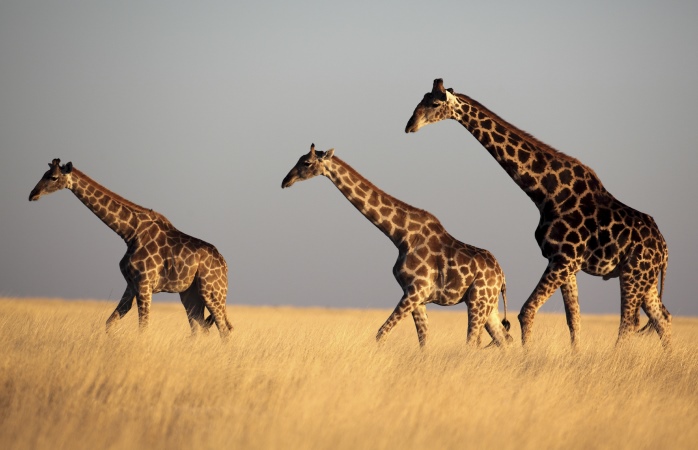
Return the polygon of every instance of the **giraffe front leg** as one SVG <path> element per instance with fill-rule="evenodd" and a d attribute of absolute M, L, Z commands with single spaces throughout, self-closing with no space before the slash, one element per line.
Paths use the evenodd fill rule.
<path fill-rule="evenodd" d="M 561 285 L 561 289 L 565 311 L 568 326 L 570 333 L 571 344 L 574 349 L 578 349 L 578 343 L 580 335 L 580 311 L 578 299 L 578 289 L 577 285 L 576 274 L 574 274 L 566 281 L 568 282 Z"/>
<path fill-rule="evenodd" d="M 394 326 L 408 314 L 415 310 L 416 306 L 423 303 L 422 296 L 415 292 L 411 294 L 405 294 L 400 301 L 393 312 L 386 321 L 380 328 L 376 336 L 376 341 L 381 342 L 390 332 Z"/>
<path fill-rule="evenodd" d="M 133 300 L 136 295 L 134 290 L 128 285 L 119 303 L 114 311 L 106 321 L 106 331 L 109 332 L 113 325 L 130 310 L 133 304 Z"/>
<path fill-rule="evenodd" d="M 518 317 L 521 326 L 522 340 L 522 345 L 526 345 L 530 340 L 534 318 L 538 310 L 556 290 L 576 272 L 570 269 L 567 264 L 550 262 L 536 287 L 522 307 Z"/>
<path fill-rule="evenodd" d="M 428 335 L 428 319 L 426 309 L 426 305 L 422 304 L 415 307 L 415 308 L 412 312 L 413 319 L 415 324 L 418 336 L 420 347 L 425 347 Z"/>
<path fill-rule="evenodd" d="M 149 321 L 149 316 L 152 297 L 152 291 L 149 286 L 140 287 L 139 291 L 136 297 L 139 315 L 139 329 L 144 330 L 148 327 Z"/>

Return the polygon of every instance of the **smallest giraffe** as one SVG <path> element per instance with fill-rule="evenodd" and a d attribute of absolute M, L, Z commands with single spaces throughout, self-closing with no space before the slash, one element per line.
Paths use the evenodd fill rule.
<path fill-rule="evenodd" d="M 177 230 L 166 217 L 154 211 L 135 204 L 102 186 L 74 167 L 71 162 L 61 166 L 60 159 L 54 159 L 29 196 L 29 201 L 36 201 L 42 196 L 67 188 L 101 220 L 125 241 L 128 250 L 118 265 L 128 285 L 117 307 L 107 321 L 107 330 L 131 309 L 135 297 L 138 307 L 140 329 L 148 326 L 152 294 L 160 292 L 179 293 L 194 335 L 200 329 L 206 331 L 215 322 L 223 339 L 227 338 L 233 328 L 226 314 L 226 300 L 228 285 L 228 268 L 224 258 L 213 245 Z M 210 316 L 204 320 L 205 308 L 209 310 Z"/>
<path fill-rule="evenodd" d="M 360 212 L 389 238 L 399 250 L 398 259 L 393 268 L 393 273 L 404 294 L 394 311 L 380 328 L 375 339 L 382 341 L 400 320 L 411 313 L 417 330 L 419 342 L 422 347 L 426 344 L 428 331 L 426 305 L 430 303 L 447 306 L 464 302 L 468 309 L 468 321 L 467 344 L 479 346 L 483 325 L 493 340 L 491 344 L 499 346 L 505 345 L 513 340 L 508 332 L 510 324 L 506 318 L 507 306 L 505 278 L 502 270 L 495 258 L 490 252 L 461 242 L 450 235 L 435 216 L 426 211 L 415 208 L 383 192 L 343 161 L 334 155 L 334 150 L 316 151 L 313 143 L 308 154 L 303 155 L 282 181 L 282 188 L 288 188 L 296 182 L 322 175 L 330 179 L 340 191 Z M 501 291 L 505 318 L 500 321 L 498 309 L 498 298 Z"/>

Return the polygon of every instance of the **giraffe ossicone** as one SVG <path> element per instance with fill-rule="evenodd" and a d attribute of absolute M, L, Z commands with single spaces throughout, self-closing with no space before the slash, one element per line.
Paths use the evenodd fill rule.
<path fill-rule="evenodd" d="M 316 151 L 313 143 L 308 153 L 303 155 L 282 181 L 282 188 L 288 188 L 296 182 L 322 175 L 330 179 L 340 191 L 360 212 L 389 238 L 398 249 L 399 255 L 393 269 L 393 274 L 403 290 L 403 295 L 396 308 L 379 330 L 376 337 L 378 341 L 384 339 L 398 322 L 409 314 L 413 317 L 421 347 L 426 344 L 428 331 L 426 304 L 431 303 L 447 306 L 464 302 L 468 309 L 468 322 L 467 343 L 480 346 L 480 337 L 483 326 L 493 339 L 492 343 L 499 346 L 505 345 L 512 340 L 508 332 L 506 289 L 504 273 L 495 258 L 489 251 L 465 244 L 452 237 L 435 217 L 428 212 L 411 206 L 383 192 L 343 161 L 334 155 L 334 150 Z M 503 299 L 504 309 L 504 320 L 499 320 L 498 303 L 500 291 Z"/>
<path fill-rule="evenodd" d="M 640 308 L 644 309 L 649 318 L 648 326 L 656 330 L 663 345 L 668 348 L 671 343 L 671 316 L 661 302 L 668 259 L 667 245 L 653 218 L 622 203 L 607 191 L 594 171 L 574 158 L 560 152 L 507 122 L 472 98 L 444 88 L 442 79 L 435 79 L 432 88 L 416 107 L 405 128 L 406 133 L 415 132 L 425 125 L 447 119 L 455 119 L 474 136 L 536 205 L 540 213 L 540 220 L 534 235 L 548 265 L 534 290 L 524 304 L 519 315 L 523 345 L 530 339 L 533 321 L 537 311 L 557 289 L 561 289 L 573 347 L 577 344 L 580 327 L 576 274 L 580 271 L 607 279 L 619 277 L 621 287 L 621 316 L 618 343 L 639 327 Z M 661 281 L 661 291 L 656 287 Z"/>
<path fill-rule="evenodd" d="M 36 201 L 42 196 L 67 188 L 101 220 L 125 241 L 128 250 L 118 265 L 128 285 L 118 305 L 107 321 L 107 330 L 130 310 L 135 299 L 138 306 L 140 328 L 148 326 L 152 294 L 160 292 L 179 293 L 194 335 L 201 329 L 205 331 L 215 322 L 222 338 L 227 338 L 233 328 L 227 317 L 226 304 L 228 285 L 228 268 L 224 258 L 213 245 L 179 231 L 162 215 L 152 210 L 140 206 L 107 189 L 74 167 L 71 162 L 61 165 L 59 159 L 54 159 L 29 196 L 29 201 Z M 205 319 L 205 309 L 209 309 L 210 315 Z"/>

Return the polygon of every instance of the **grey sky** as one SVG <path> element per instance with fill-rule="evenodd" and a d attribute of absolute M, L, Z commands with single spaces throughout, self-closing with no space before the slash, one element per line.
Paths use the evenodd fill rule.
<path fill-rule="evenodd" d="M 0 295 L 111 299 L 115 304 L 126 286 L 117 266 L 126 246 L 67 190 L 30 203 L 27 196 L 54 156 L 69 162 L 121 196 L 166 215 L 179 229 L 217 245 L 231 266 L 229 304 L 394 307 L 402 292 L 390 273 L 398 253 L 391 243 L 346 201 L 328 179 L 314 179 L 281 191 L 281 179 L 313 141 L 322 151 L 333 146 L 337 154 L 388 194 L 435 214 L 455 237 L 493 252 L 506 272 L 510 310 L 518 312 L 546 266 L 533 237 L 539 214 L 533 204 L 468 132 L 453 120 L 432 125 L 411 136 L 404 133 L 406 121 L 434 78 L 443 77 L 446 86 L 477 99 L 505 119 L 593 168 L 616 198 L 656 218 L 671 250 L 664 302 L 674 315 L 698 315 L 695 292 L 696 221 L 698 117 L 698 5 L 695 1 L 549 2 L 341 2 L 96 2 L 0 1 L 0 6 Z M 617 313 L 620 308 L 618 281 L 578 275 L 582 313 Z M 559 292 L 543 308 L 548 311 L 563 311 Z M 155 299 L 178 299 L 171 294 L 161 294 Z"/>

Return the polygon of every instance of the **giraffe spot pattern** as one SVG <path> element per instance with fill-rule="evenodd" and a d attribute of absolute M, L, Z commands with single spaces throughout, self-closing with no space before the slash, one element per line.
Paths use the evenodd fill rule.
<path fill-rule="evenodd" d="M 579 320 L 576 282 L 569 277 L 581 270 L 605 279 L 619 277 L 621 281 L 622 312 L 619 338 L 638 322 L 639 307 L 644 308 L 665 346 L 670 342 L 670 315 L 662 303 L 657 287 L 660 276 L 662 287 L 668 259 L 667 244 L 653 219 L 615 199 L 605 188 L 594 171 L 575 159 L 556 150 L 507 122 L 470 97 L 444 90 L 442 80 L 436 79 L 431 93 L 427 93 L 415 109 L 405 131 L 413 132 L 425 125 L 446 119 L 454 119 L 463 125 L 499 163 L 536 205 L 542 215 L 534 234 L 542 253 L 549 260 L 549 265 L 535 289 L 524 305 L 519 316 L 522 326 L 522 340 L 526 343 L 536 311 L 558 287 L 563 288 L 563 297 L 567 296 L 572 315 L 569 321 L 573 343 Z"/>
<path fill-rule="evenodd" d="M 51 170 L 45 174 L 32 192 L 31 198 L 66 188 L 70 189 L 76 197 L 127 243 L 127 252 L 118 264 L 128 285 L 118 306 L 107 321 L 107 329 L 131 309 L 134 298 L 138 306 L 140 327 L 146 327 L 149 322 L 149 313 L 152 294 L 160 292 L 179 292 L 193 333 L 202 328 L 206 330 L 215 321 L 222 337 L 228 336 L 232 328 L 226 314 L 225 305 L 227 293 L 227 264 L 215 247 L 203 241 L 180 232 L 164 216 L 135 204 L 112 192 L 69 164 L 59 167 L 60 160 L 56 159 L 51 165 Z M 205 308 L 211 313 L 208 319 L 204 319 Z M 58 179 L 53 186 L 47 183 L 54 178 Z"/>
<path fill-rule="evenodd" d="M 486 323 L 495 342 L 501 345 L 512 339 L 501 324 L 497 310 L 498 296 L 501 291 L 506 305 L 504 274 L 496 260 L 489 252 L 460 242 L 448 234 L 438 220 L 428 212 L 415 208 L 388 195 L 376 187 L 343 161 L 328 152 L 316 152 L 311 146 L 311 152 L 301 157 L 282 182 L 282 187 L 320 175 L 327 176 L 354 206 L 395 244 L 399 252 L 393 271 L 395 278 L 402 288 L 404 295 L 391 315 L 378 331 L 377 339 L 383 339 L 403 316 L 411 313 L 416 326 L 420 344 L 424 345 L 427 338 L 427 322 L 424 306 L 429 303 L 452 305 L 463 302 L 468 306 L 468 343 L 479 344 L 480 332 Z M 361 185 L 361 190 L 352 187 Z"/>

